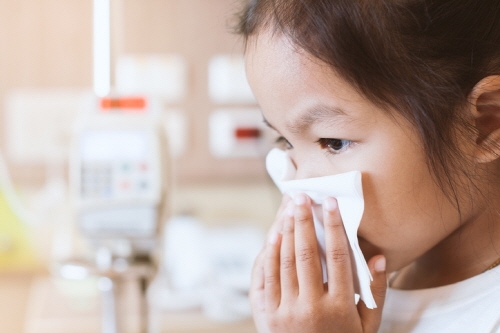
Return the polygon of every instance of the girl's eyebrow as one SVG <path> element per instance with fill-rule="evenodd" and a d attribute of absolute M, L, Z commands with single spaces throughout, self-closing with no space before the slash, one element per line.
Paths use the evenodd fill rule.
<path fill-rule="evenodd" d="M 316 123 L 325 123 L 329 126 L 337 126 L 341 123 L 353 119 L 347 112 L 340 108 L 328 106 L 323 104 L 318 104 L 308 109 L 294 121 L 288 121 L 285 125 L 290 132 L 297 134 L 306 130 Z M 269 127 L 277 131 L 275 127 L 268 122 L 267 119 L 263 118 L 263 122 Z"/>

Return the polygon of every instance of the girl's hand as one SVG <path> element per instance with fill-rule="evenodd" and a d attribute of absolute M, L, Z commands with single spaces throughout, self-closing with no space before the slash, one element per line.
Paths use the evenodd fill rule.
<path fill-rule="evenodd" d="M 304 195 L 297 195 L 293 203 L 289 202 L 285 210 L 278 219 L 283 223 L 282 236 L 278 233 L 271 235 L 263 254 L 259 258 L 254 270 L 252 292 L 253 296 L 260 293 L 259 299 L 252 299 L 257 327 L 260 333 L 293 333 L 332 332 L 361 333 L 376 332 L 379 328 L 386 288 L 385 261 L 384 256 L 376 256 L 369 261 L 369 266 L 373 276 L 372 289 L 378 308 L 370 310 L 361 302 L 356 306 L 354 300 L 354 289 L 349 245 L 335 199 L 327 198 L 323 205 L 323 214 L 326 242 L 328 281 L 327 287 L 323 284 L 319 251 L 314 228 L 310 199 Z"/>

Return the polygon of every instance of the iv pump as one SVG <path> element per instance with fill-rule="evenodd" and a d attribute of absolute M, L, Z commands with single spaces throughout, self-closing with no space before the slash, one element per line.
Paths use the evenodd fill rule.
<path fill-rule="evenodd" d="M 146 296 L 147 288 L 157 269 L 157 252 L 165 214 L 168 164 L 167 149 L 159 120 L 159 109 L 154 100 L 142 97 L 93 98 L 92 104 L 76 123 L 70 158 L 70 186 L 74 216 L 80 234 L 85 239 L 91 254 L 84 258 L 71 259 L 61 264 L 60 271 L 76 268 L 98 278 L 98 287 L 102 296 L 102 333 L 123 333 L 123 287 L 127 281 L 134 280 L 138 283 L 141 295 L 141 331 L 146 333 L 148 329 L 148 306 Z"/>

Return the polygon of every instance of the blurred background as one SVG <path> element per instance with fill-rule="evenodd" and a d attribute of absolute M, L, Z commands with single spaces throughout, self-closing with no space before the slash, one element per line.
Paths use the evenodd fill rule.
<path fill-rule="evenodd" d="M 281 197 L 265 172 L 264 158 L 271 145 L 255 100 L 245 80 L 242 39 L 231 32 L 244 1 L 222 0 L 0 0 L 0 323 L 3 332 L 49 333 L 100 332 L 254 332 L 247 295 L 252 262 L 263 244 L 266 231 L 273 219 Z"/>

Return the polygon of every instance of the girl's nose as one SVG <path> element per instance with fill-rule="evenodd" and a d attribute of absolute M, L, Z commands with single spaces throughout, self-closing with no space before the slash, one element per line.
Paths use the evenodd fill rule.
<path fill-rule="evenodd" d="M 296 171 L 294 179 L 304 179 L 322 176 L 317 173 L 320 168 L 319 168 L 317 163 L 315 163 L 313 159 L 309 158 L 300 159 L 298 158 L 291 158 L 291 159 Z"/>

